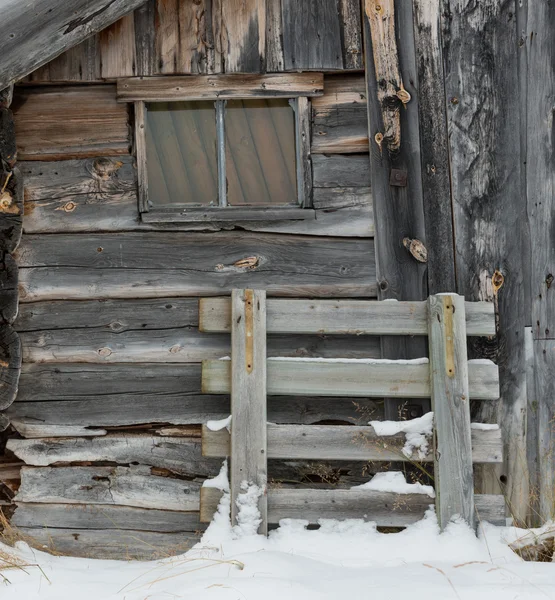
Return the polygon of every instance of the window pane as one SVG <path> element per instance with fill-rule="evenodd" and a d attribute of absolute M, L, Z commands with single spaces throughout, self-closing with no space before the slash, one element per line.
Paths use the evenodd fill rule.
<path fill-rule="evenodd" d="M 176 204 L 201 205 L 218 205 L 218 196 L 215 109 L 213 102 L 184 102 L 146 103 L 146 144 L 148 187 L 148 197 L 154 207 Z"/>
<path fill-rule="evenodd" d="M 226 146 L 227 198 L 229 206 L 248 205 L 288 205 L 297 204 L 295 135 L 294 112 L 287 100 L 272 99 L 270 100 L 233 100 L 227 102 L 225 116 Z"/>

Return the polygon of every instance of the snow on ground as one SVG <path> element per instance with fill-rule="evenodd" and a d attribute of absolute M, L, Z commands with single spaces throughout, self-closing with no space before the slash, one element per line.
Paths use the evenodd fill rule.
<path fill-rule="evenodd" d="M 262 489 L 246 485 L 239 503 L 239 526 L 230 526 L 230 493 L 225 493 L 213 521 L 198 544 L 186 554 L 154 562 L 124 562 L 56 557 L 33 550 L 21 543 L 15 551 L 0 544 L 0 564 L 4 553 L 29 566 L 0 571 L 6 579 L 0 586 L 1 600 L 160 600 L 175 599 L 198 600 L 393 600 L 399 599 L 422 600 L 516 600 L 555 599 L 555 564 L 524 562 L 508 548 L 508 543 L 525 536 L 526 531 L 483 524 L 478 538 L 463 522 L 454 522 L 440 535 L 433 509 L 429 510 L 421 521 L 398 533 L 385 534 L 377 531 L 375 524 L 356 520 L 339 521 L 321 520 L 319 530 L 307 530 L 307 522 L 287 519 L 267 538 L 254 534 L 260 518 L 255 502 Z M 227 484 L 225 464 L 216 480 L 223 490 Z M 396 481 L 384 484 L 398 486 Z"/>
<path fill-rule="evenodd" d="M 367 490 L 387 492 L 393 492 L 399 494 L 425 494 L 432 498 L 435 498 L 435 492 L 433 487 L 428 485 L 424 485 L 420 483 L 407 483 L 404 473 L 397 471 L 377 472 L 371 480 L 361 485 L 351 487 L 351 489 L 358 490 Z"/>

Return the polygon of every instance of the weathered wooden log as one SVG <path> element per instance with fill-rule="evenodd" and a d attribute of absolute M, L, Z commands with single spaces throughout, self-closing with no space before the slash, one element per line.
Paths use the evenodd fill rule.
<path fill-rule="evenodd" d="M 429 398 L 431 394 L 430 379 L 430 366 L 426 364 L 400 364 L 394 361 L 384 362 L 323 361 L 316 359 L 269 359 L 267 371 L 267 394 L 272 395 L 294 395 L 298 394 L 311 395 L 379 397 L 406 398 Z M 470 399 L 495 400 L 499 398 L 499 379 L 497 366 L 492 363 L 469 362 L 468 366 Z M 204 393 L 217 394 L 229 393 L 231 386 L 231 360 L 209 360 L 202 363 L 202 389 Z"/>
<path fill-rule="evenodd" d="M 55 0 L 43 0 L 38 4 L 29 5 L 20 3 L 16 0 L 11 0 L 4 5 L 3 21 L 6 33 L 0 44 L 0 56 L 2 56 L 2 76 L 0 80 L 0 89 L 20 79 L 58 55 L 66 49 L 72 47 L 91 35 L 99 31 L 142 4 L 144 0 L 105 0 L 91 5 L 84 0 L 73 0 L 62 5 Z"/>
<path fill-rule="evenodd" d="M 12 111 L 6 107 L 0 107 L 0 155 L 2 163 L 6 168 L 10 169 L 14 166 L 17 159 L 17 151 L 15 133 L 15 125 Z"/>
<path fill-rule="evenodd" d="M 18 268 L 13 256 L 5 252 L 3 261 L 0 265 L 0 316 L 3 322 L 13 324 L 18 312 Z"/>
<path fill-rule="evenodd" d="M 121 506 L 97 505 L 92 506 L 71 504 L 20 503 L 17 507 L 10 521 L 14 527 L 41 528 L 71 528 L 99 530 L 138 530 L 165 533 L 195 532 L 204 530 L 207 526 L 200 522 L 198 511 L 188 512 L 148 509 Z"/>
<path fill-rule="evenodd" d="M 24 197 L 23 178 L 17 166 L 7 173 L 1 180 L 5 182 L 5 191 L 1 194 L 0 207 L 0 251 L 11 253 L 15 251 L 20 242 L 22 231 L 22 220 L 24 209 Z"/>
<path fill-rule="evenodd" d="M 368 239 L 321 238 L 308 236 L 285 236 L 265 234 L 221 233 L 213 235 L 145 232 L 141 233 L 82 235 L 78 241 L 71 234 L 26 236 L 16 254 L 20 269 L 20 302 L 50 299 L 73 299 L 159 297 L 163 295 L 213 295 L 225 293 L 231 289 L 250 286 L 264 288 L 271 294 L 303 296 L 374 296 L 376 292 L 372 242 Z M 246 266 L 240 261 L 255 256 L 255 262 Z"/>
<path fill-rule="evenodd" d="M 346 519 L 355 518 L 375 522 L 379 526 L 404 527 L 420 520 L 433 503 L 433 499 L 425 494 L 401 494 L 360 490 L 278 489 L 270 489 L 268 496 L 268 523 L 276 523 L 285 518 L 294 518 L 307 520 L 311 523 L 316 523 L 321 519 Z M 487 495 L 477 495 L 476 500 L 477 511 L 482 520 L 499 525 L 505 525 L 505 504 L 503 496 Z M 201 487 L 200 518 L 202 522 L 211 522 L 223 492 L 215 488 Z"/>
<path fill-rule="evenodd" d="M 433 451 L 431 442 L 424 458 L 420 458 L 415 450 L 409 458 L 402 452 L 407 439 L 404 433 L 388 436 L 378 436 L 372 426 L 314 425 L 285 425 L 267 424 L 268 458 L 278 459 L 356 460 L 386 462 L 391 461 L 416 461 L 429 462 L 433 460 Z M 502 463 L 502 451 L 501 434 L 499 430 L 472 430 L 472 461 L 476 463 Z M 202 436 L 202 456 L 224 458 L 231 455 L 230 435 L 227 430 L 212 431 L 203 425 Z M 9 441 L 9 448 L 29 464 L 29 461 L 21 451 L 30 442 L 23 440 Z"/>
<path fill-rule="evenodd" d="M 309 333 L 365 335 L 428 335 L 427 308 L 426 301 L 397 303 L 354 300 L 310 300 L 268 299 L 267 304 L 267 333 Z M 205 298 L 199 300 L 199 327 L 202 332 L 231 332 L 231 306 L 229 298 Z M 494 306 L 490 303 L 465 303 L 467 335 L 472 336 L 495 335 Z"/>
<path fill-rule="evenodd" d="M 177 533 L 124 530 L 84 529 L 78 526 L 74 529 L 53 527 L 45 528 L 36 528 L 20 527 L 19 529 L 32 546 L 40 550 L 46 549 L 52 553 L 78 557 L 101 559 L 128 560 L 156 560 L 184 553 L 200 541 L 200 534 L 192 532 L 181 532 Z"/>
<path fill-rule="evenodd" d="M 14 329 L 8 324 L 2 324 L 0 327 L 0 410 L 3 410 L 12 404 L 17 394 L 21 366 L 22 362 L 21 355 L 21 345 L 19 337 Z"/>
<path fill-rule="evenodd" d="M 41 439 L 31 440 L 9 439 L 6 447 L 28 465 L 39 466 L 47 466 L 59 463 L 86 462 L 86 461 L 97 462 L 107 461 L 122 464 L 138 463 L 166 469 L 177 474 L 190 477 L 216 475 L 219 471 L 222 461 L 202 457 L 199 440 L 189 438 L 130 434 L 120 435 L 117 434 L 94 438 Z"/>
<path fill-rule="evenodd" d="M 199 507 L 199 495 L 200 483 L 154 475 L 149 467 L 72 467 L 44 468 L 22 467 L 21 472 L 21 485 L 15 498 L 16 502 L 62 503 L 97 505 L 118 505 L 165 510 L 188 511 L 196 511 Z"/>

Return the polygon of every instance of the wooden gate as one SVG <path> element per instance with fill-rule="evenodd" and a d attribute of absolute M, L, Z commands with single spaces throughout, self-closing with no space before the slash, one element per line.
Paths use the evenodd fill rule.
<path fill-rule="evenodd" d="M 236 521 L 238 496 L 244 492 L 245 483 L 258 485 L 263 492 L 258 501 L 262 522 L 259 532 L 267 533 L 267 525 L 285 518 L 300 518 L 314 522 L 321 518 L 365 518 L 383 526 L 404 526 L 421 518 L 431 502 L 424 494 L 407 494 L 400 503 L 397 493 L 360 490 L 278 488 L 268 489 L 267 458 L 366 461 L 400 461 L 433 462 L 436 512 L 442 529 L 457 514 L 474 526 L 479 519 L 504 524 L 505 508 L 503 496 L 473 494 L 473 463 L 500 463 L 502 459 L 501 433 L 497 428 L 471 428 L 469 400 L 493 401 L 499 397 L 498 367 L 490 361 L 467 361 L 466 337 L 494 335 L 495 329 L 493 306 L 488 303 L 469 303 L 456 294 L 436 295 L 423 302 L 397 302 L 267 299 L 264 290 L 234 290 L 230 298 L 202 299 L 200 305 L 200 326 L 203 331 L 232 332 L 232 358 L 204 361 L 202 369 L 203 393 L 231 395 L 231 428 L 213 431 L 204 425 L 202 435 L 203 456 L 230 457 L 232 522 Z M 309 425 L 278 425 L 266 423 L 266 395 L 347 396 L 402 398 L 431 398 L 435 422 L 432 448 L 424 450 L 418 458 L 402 453 L 406 435 L 378 436 L 373 426 Z M 430 361 L 266 358 L 266 333 L 381 335 L 428 335 Z M 204 487 L 201 493 L 201 520 L 210 521 L 222 494 L 218 489 Z"/>

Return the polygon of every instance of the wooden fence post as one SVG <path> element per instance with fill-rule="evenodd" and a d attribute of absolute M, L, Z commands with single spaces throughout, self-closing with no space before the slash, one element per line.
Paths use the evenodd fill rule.
<path fill-rule="evenodd" d="M 231 431 L 231 514 L 232 524 L 236 525 L 238 513 L 237 500 L 239 495 L 246 490 L 241 487 L 244 483 L 257 485 L 263 492 L 258 501 L 258 506 L 262 520 L 258 532 L 267 535 L 267 433 L 266 364 L 266 292 L 261 290 L 232 290 L 232 362 L 231 407 L 232 414 Z"/>
<path fill-rule="evenodd" d="M 436 511 L 440 527 L 442 531 L 455 515 L 461 515 L 473 528 L 475 523 L 470 417 L 470 408 L 465 313 L 464 298 L 456 294 L 430 296 L 428 300 L 428 316 L 429 338 L 431 396 L 435 420 L 434 437 L 434 468 L 436 499 Z"/>

